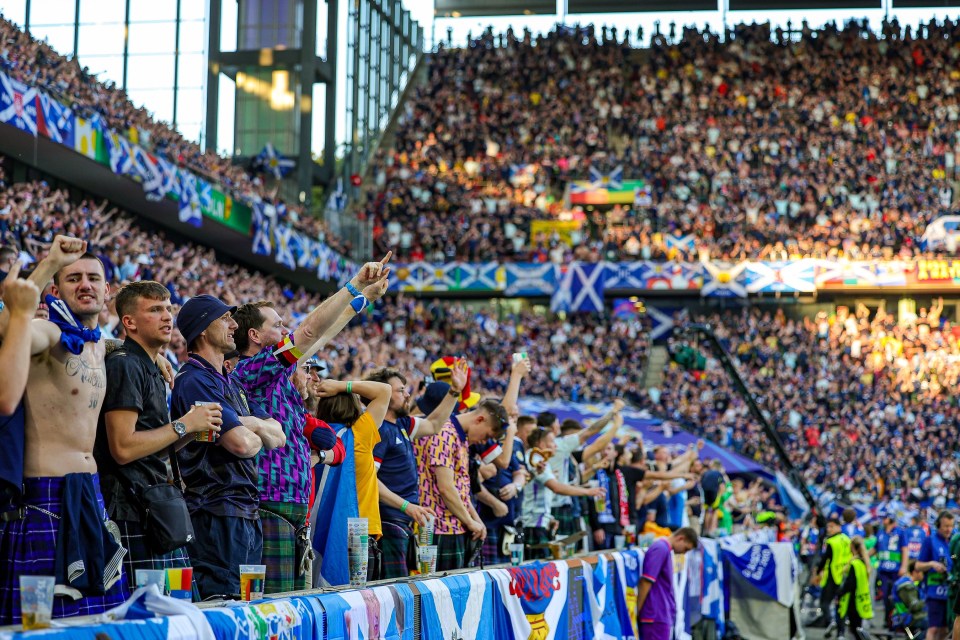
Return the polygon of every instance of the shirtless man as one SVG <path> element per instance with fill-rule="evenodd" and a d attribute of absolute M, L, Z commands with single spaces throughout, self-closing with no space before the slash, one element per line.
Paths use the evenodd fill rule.
<path fill-rule="evenodd" d="M 0 617 L 0 625 L 20 622 L 19 575 L 55 575 L 57 554 L 61 554 L 67 566 L 82 559 L 86 570 L 68 583 L 67 576 L 57 576 L 57 583 L 73 589 L 71 596 L 55 598 L 53 617 L 97 614 L 123 602 L 127 588 L 119 566 L 124 554 L 104 524 L 90 539 L 65 538 L 57 547 L 60 528 L 80 521 L 107 522 L 93 454 L 99 413 L 106 387 L 104 360 L 106 351 L 96 323 L 109 289 L 103 265 L 97 257 L 86 253 L 86 241 L 58 235 L 48 255 L 29 278 L 41 288 L 52 278 L 54 294 L 63 302 L 51 305 L 51 320 L 34 320 L 31 325 L 31 362 L 25 397 L 24 503 L 18 515 L 0 523 Z M 1 321 L 0 332 L 6 331 L 6 321 Z M 72 499 L 63 499 L 66 491 Z"/>

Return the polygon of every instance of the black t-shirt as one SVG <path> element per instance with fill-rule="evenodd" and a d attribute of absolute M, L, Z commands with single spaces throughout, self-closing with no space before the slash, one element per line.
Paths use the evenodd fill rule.
<path fill-rule="evenodd" d="M 145 487 L 162 483 L 168 480 L 167 450 L 122 465 L 116 462 L 110 451 L 105 424 L 105 414 L 117 410 L 129 410 L 137 413 L 136 431 L 143 431 L 166 427 L 171 422 L 166 400 L 166 385 L 159 368 L 139 344 L 128 338 L 122 347 L 108 355 L 105 361 L 107 386 L 99 420 L 95 453 L 103 496 L 111 519 L 135 521 L 140 520 L 141 506 L 138 498 Z"/>
<path fill-rule="evenodd" d="M 636 484 L 644 480 L 646 469 L 631 466 L 619 467 L 624 479 L 628 496 L 628 507 L 631 513 L 635 513 Z"/>

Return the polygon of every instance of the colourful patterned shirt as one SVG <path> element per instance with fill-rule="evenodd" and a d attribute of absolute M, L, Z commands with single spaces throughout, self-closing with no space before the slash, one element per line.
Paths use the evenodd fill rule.
<path fill-rule="evenodd" d="M 241 359 L 231 375 L 242 385 L 249 399 L 262 406 L 270 416 L 280 423 L 286 437 L 286 445 L 269 451 L 261 451 L 257 456 L 260 496 L 262 501 L 307 505 L 310 497 L 310 446 L 304 431 L 306 421 L 303 399 L 291 381 L 291 375 L 296 364 L 299 352 L 293 345 L 293 338 L 291 334 L 274 347 L 266 347 L 256 355 Z"/>
<path fill-rule="evenodd" d="M 418 464 L 420 505 L 437 514 L 435 534 L 442 535 L 463 534 L 466 530 L 462 522 L 447 509 L 440 492 L 433 469 L 439 466 L 453 469 L 455 487 L 465 508 L 470 504 L 469 456 L 466 436 L 455 416 L 441 428 L 439 433 L 429 437 L 418 439 L 415 444 Z"/>

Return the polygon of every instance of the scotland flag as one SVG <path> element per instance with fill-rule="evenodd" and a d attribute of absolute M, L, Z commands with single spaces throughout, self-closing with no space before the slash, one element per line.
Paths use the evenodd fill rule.
<path fill-rule="evenodd" d="M 45 93 L 39 92 L 40 109 L 37 114 L 37 129 L 40 134 L 54 141 L 72 148 L 75 143 L 75 117 L 70 108 L 62 105 Z"/>
<path fill-rule="evenodd" d="M 37 135 L 37 90 L 0 73 L 0 123 L 8 123 L 23 131 Z"/>
<path fill-rule="evenodd" d="M 597 312 L 603 310 L 604 282 L 603 275 L 606 267 L 605 263 L 594 263 L 572 262 L 568 266 L 551 300 L 551 311 L 582 312 Z"/>

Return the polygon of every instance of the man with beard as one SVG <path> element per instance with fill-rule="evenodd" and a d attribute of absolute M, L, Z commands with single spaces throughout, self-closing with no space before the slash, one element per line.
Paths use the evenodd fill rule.
<path fill-rule="evenodd" d="M 383 578 L 407 577 L 415 564 L 412 522 L 425 525 L 428 517 L 436 515 L 419 505 L 417 462 L 413 442 L 419 438 L 431 436 L 439 432 L 455 408 L 467 378 L 466 363 L 462 358 L 453 368 L 450 391 L 426 418 L 417 418 L 409 415 L 410 393 L 405 376 L 395 369 L 384 368 L 373 372 L 367 377 L 368 381 L 382 382 L 391 386 L 393 390 L 386 415 L 379 429 L 381 441 L 373 448 L 374 460 L 377 472 L 382 523 L 382 537 L 380 541 Z"/>
<path fill-rule="evenodd" d="M 21 575 L 53 575 L 70 594 L 55 598 L 53 617 L 98 614 L 124 601 L 127 583 L 120 569 L 124 554 L 105 511 L 93 453 L 100 410 L 106 389 L 105 348 L 97 323 L 109 289 L 101 260 L 86 251 L 86 241 L 57 235 L 47 256 L 37 267 L 29 280 L 44 288 L 52 277 L 54 296 L 47 296 L 51 320 L 34 320 L 31 325 L 31 363 L 25 398 L 24 490 L 21 505 L 0 520 L 0 625 L 21 622 L 19 579 Z M 57 574 L 57 567 L 65 567 L 81 561 L 85 569 L 80 576 Z M 8 320 L 4 312 L 0 332 L 6 331 Z"/>

